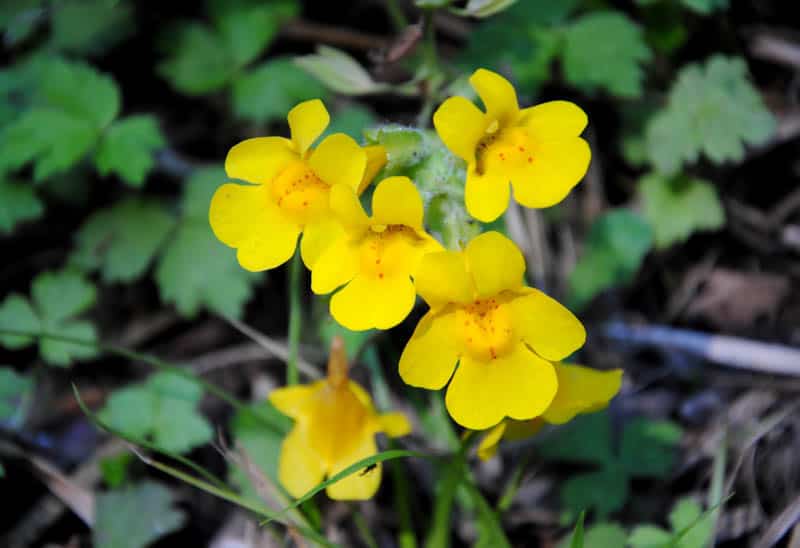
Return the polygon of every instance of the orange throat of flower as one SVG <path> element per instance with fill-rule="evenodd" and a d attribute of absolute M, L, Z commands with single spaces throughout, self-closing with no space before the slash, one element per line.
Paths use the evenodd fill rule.
<path fill-rule="evenodd" d="M 481 176 L 488 170 L 498 169 L 503 171 L 523 169 L 534 162 L 534 155 L 530 138 L 523 128 L 515 127 L 501 128 L 497 122 L 493 122 L 486 131 L 485 135 L 479 142 L 475 150 L 476 164 L 476 172 Z"/>
<path fill-rule="evenodd" d="M 279 208 L 300 224 L 304 224 L 328 211 L 328 206 L 330 186 L 317 176 L 314 172 L 305 162 L 299 160 L 291 163 L 279 173 L 273 181 L 271 187 L 271 196 Z"/>
<path fill-rule="evenodd" d="M 514 331 L 508 304 L 496 298 L 475 301 L 458 309 L 456 323 L 463 346 L 469 355 L 478 360 L 483 361 L 493 360 L 508 353 L 513 347 L 514 337 Z"/>
<path fill-rule="evenodd" d="M 404 225 L 375 225 L 369 227 L 360 244 L 360 272 L 375 279 L 382 279 L 402 273 L 408 273 L 410 269 L 408 262 L 411 251 L 420 239 L 415 230 Z"/>

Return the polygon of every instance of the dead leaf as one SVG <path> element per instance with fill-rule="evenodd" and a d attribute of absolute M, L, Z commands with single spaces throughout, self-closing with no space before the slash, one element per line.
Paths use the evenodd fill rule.
<path fill-rule="evenodd" d="M 751 328 L 761 319 L 774 320 L 780 303 L 789 295 L 790 283 L 786 277 L 772 274 L 744 272 L 721 268 L 714 268 L 707 276 L 706 281 L 699 293 L 689 304 L 686 310 L 687 316 L 703 318 L 719 329 L 732 330 L 741 330 Z"/>

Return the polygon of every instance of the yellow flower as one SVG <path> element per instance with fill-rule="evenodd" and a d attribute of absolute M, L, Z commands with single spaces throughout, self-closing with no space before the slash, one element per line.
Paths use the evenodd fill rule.
<path fill-rule="evenodd" d="M 237 249 L 237 259 L 242 267 L 253 272 L 274 268 L 286 262 L 294 253 L 299 233 L 303 233 L 301 252 L 304 263 L 310 267 L 340 230 L 329 209 L 330 187 L 336 184 L 343 184 L 357 191 L 363 190 L 387 159 L 383 147 L 361 147 L 349 136 L 339 133 L 328 136 L 313 150 L 311 146 L 329 124 L 329 114 L 320 100 L 310 100 L 297 105 L 287 114 L 292 140 L 279 137 L 261 137 L 246 140 L 234 146 L 227 155 L 225 167 L 228 176 L 251 184 L 247 185 L 228 183 L 221 186 L 212 197 L 209 215 L 210 224 L 217 238 L 227 245 Z"/>
<path fill-rule="evenodd" d="M 379 183 L 374 192 L 372 202 L 372 217 L 367 216 L 352 188 L 345 185 L 336 185 L 331 192 L 331 209 L 341 223 L 344 230 L 321 255 L 312 269 L 312 290 L 318 294 L 327 294 L 343 284 L 347 284 L 331 298 L 330 309 L 335 320 L 350 330 L 388 329 L 402 322 L 412 309 L 416 298 L 415 288 L 411 280 L 423 256 L 428 252 L 443 250 L 442 246 L 425 232 L 423 225 L 423 202 L 414 184 L 406 177 L 390 177 Z"/>
<path fill-rule="evenodd" d="M 405 416 L 399 413 L 377 414 L 370 397 L 363 388 L 348 378 L 348 368 L 342 339 L 337 337 L 332 345 L 327 378 L 307 385 L 296 385 L 278 389 L 270 393 L 269 400 L 278 410 L 295 420 L 295 425 L 283 442 L 279 459 L 278 474 L 281 485 L 295 498 L 302 496 L 326 477 L 334 475 L 351 465 L 376 453 L 375 435 L 381 431 L 392 437 L 402 436 L 410 433 L 411 427 Z M 326 492 L 330 498 L 340 500 L 361 500 L 371 498 L 379 488 L 382 472 L 379 462 L 373 469 L 355 473 L 327 487 Z"/>
<path fill-rule="evenodd" d="M 512 441 L 524 439 L 536 434 L 545 423 L 562 424 L 571 420 L 578 414 L 590 413 L 598 411 L 606 407 L 608 403 L 620 390 L 622 377 L 622 370 L 599 371 L 578 365 L 555 363 L 554 367 L 558 378 L 558 390 L 554 399 L 545 412 L 538 418 L 526 421 L 504 420 L 486 432 L 478 447 L 478 456 L 485 461 L 495 455 L 500 440 Z"/>
<path fill-rule="evenodd" d="M 422 260 L 415 279 L 416 289 L 432 308 L 420 321 L 400 358 L 400 376 L 410 385 L 436 390 L 444 387 L 453 375 L 446 394 L 446 406 L 453 419 L 466 428 L 481 430 L 494 425 L 507 416 L 518 420 L 530 419 L 542 414 L 552 402 L 559 384 L 551 361 L 563 360 L 585 342 L 585 329 L 571 312 L 543 293 L 523 285 L 524 259 L 515 244 L 497 232 L 487 232 L 472 239 L 463 252 L 441 252 L 428 254 Z"/>
<path fill-rule="evenodd" d="M 467 163 L 465 198 L 467 209 L 472 216 L 484 222 L 493 221 L 506 210 L 509 200 L 509 181 L 513 184 L 515 200 L 526 207 L 544 208 L 559 203 L 586 173 L 591 156 L 588 144 L 579 136 L 587 124 L 587 116 L 577 105 L 566 101 L 553 101 L 520 110 L 513 86 L 499 74 L 480 68 L 470 78 L 470 83 L 484 102 L 486 112 L 479 110 L 471 101 L 459 96 L 449 98 L 438 108 L 433 117 L 434 126 L 445 145 Z"/>

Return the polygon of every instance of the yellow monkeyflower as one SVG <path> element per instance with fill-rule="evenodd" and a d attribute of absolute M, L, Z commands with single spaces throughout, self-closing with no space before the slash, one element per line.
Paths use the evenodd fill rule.
<path fill-rule="evenodd" d="M 372 217 L 367 216 L 352 188 L 339 184 L 331 190 L 331 208 L 345 230 L 322 254 L 312 269 L 312 290 L 318 294 L 326 294 L 343 285 L 345 286 L 331 298 L 330 311 L 335 320 L 350 330 L 388 329 L 402 322 L 412 309 L 417 294 L 411 279 L 425 253 L 444 249 L 439 243 L 425 232 L 423 225 L 423 202 L 414 184 L 406 177 L 390 177 L 380 182 L 374 192 L 372 200 Z"/>
<path fill-rule="evenodd" d="M 514 88 L 505 78 L 491 71 L 479 68 L 470 78 L 470 83 L 480 97 L 486 110 L 481 112 L 469 99 L 458 96 L 447 98 L 433 115 L 433 123 L 440 137 L 448 148 L 467 163 L 465 199 L 467 209 L 472 216 L 484 222 L 492 222 L 507 209 L 510 194 L 509 183 L 513 184 L 515 200 L 526 207 L 544 208 L 559 203 L 586 173 L 591 156 L 588 144 L 579 136 L 587 124 L 587 116 L 577 105 L 566 101 L 551 101 L 520 110 Z"/>
<path fill-rule="evenodd" d="M 268 399 L 280 411 L 296 421 L 293 428 L 282 443 L 278 468 L 279 480 L 288 493 L 298 499 L 328 476 L 332 476 L 355 463 L 377 453 L 375 435 L 381 431 L 392 437 L 404 436 L 412 430 L 405 416 L 399 413 L 377 414 L 368 392 L 348 378 L 348 366 L 342 338 L 336 337 L 331 348 L 327 378 L 307 385 L 295 385 L 273 390 Z M 327 487 L 328 497 L 338 500 L 362 500 L 371 498 L 380 486 L 382 471 L 379 462 L 372 470 L 353 474 Z"/>
<path fill-rule="evenodd" d="M 404 381 L 411 385 L 434 390 L 443 388 L 451 378 L 445 400 L 448 411 L 456 422 L 467 428 L 479 430 L 493 426 L 505 417 L 523 420 L 539 416 L 548 408 L 556 394 L 558 383 L 556 372 L 551 362 L 563 359 L 580 347 L 585 342 L 585 329 L 572 313 L 542 292 L 523 285 L 525 265 L 522 255 L 513 242 L 497 232 L 486 232 L 470 241 L 463 252 L 441 252 L 428 254 L 423 258 L 415 278 L 416 290 L 432 308 L 420 321 L 400 358 L 399 371 Z"/>
<path fill-rule="evenodd" d="M 274 268 L 286 262 L 294 253 L 299 233 L 303 233 L 301 252 L 304 263 L 310 267 L 340 229 L 330 212 L 329 196 L 332 185 L 342 184 L 360 192 L 386 161 L 385 150 L 381 147 L 361 147 L 349 136 L 339 133 L 328 136 L 313 150 L 311 146 L 328 126 L 330 117 L 322 102 L 317 99 L 300 103 L 289 112 L 288 119 L 292 140 L 280 137 L 263 137 L 248 139 L 236 145 L 229 151 L 224 165 L 228 177 L 251 183 L 247 185 L 229 183 L 222 185 L 212 197 L 209 214 L 210 224 L 217 238 L 227 245 L 237 249 L 237 259 L 242 267 L 252 272 Z"/>
<path fill-rule="evenodd" d="M 478 446 L 478 456 L 485 461 L 495 455 L 500 440 L 514 441 L 527 438 L 536 434 L 545 423 L 562 424 L 571 420 L 578 414 L 590 413 L 598 411 L 606 407 L 608 403 L 620 390 L 622 378 L 622 370 L 599 371 L 578 365 L 555 363 L 554 365 L 558 381 L 558 390 L 551 404 L 539 418 L 523 421 L 506 419 L 487 431 Z"/>

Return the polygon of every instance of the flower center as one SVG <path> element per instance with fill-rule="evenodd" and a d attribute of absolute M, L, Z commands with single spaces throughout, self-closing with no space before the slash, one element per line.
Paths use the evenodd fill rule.
<path fill-rule="evenodd" d="M 360 245 L 360 272 L 365 275 L 379 279 L 392 276 L 399 273 L 409 272 L 410 267 L 408 263 L 412 249 L 419 239 L 414 230 L 404 225 L 371 225 Z"/>
<path fill-rule="evenodd" d="M 524 130 L 518 127 L 500 128 L 495 121 L 487 128 L 485 136 L 479 142 L 476 149 L 476 169 L 479 174 L 483 174 L 486 170 L 505 169 L 519 169 L 533 163 L 534 159 L 530 138 Z"/>
<path fill-rule="evenodd" d="M 300 160 L 290 164 L 273 180 L 271 188 L 272 195 L 279 207 L 293 217 L 299 222 L 304 223 L 328 210 L 328 205 L 330 186 L 318 177 L 308 165 Z"/>
<path fill-rule="evenodd" d="M 490 360 L 502 355 L 511 349 L 514 340 L 512 320 L 508 309 L 508 305 L 495 299 L 477 300 L 459 309 L 457 313 L 457 323 L 463 343 L 467 350 L 474 358 L 482 360 Z"/>

